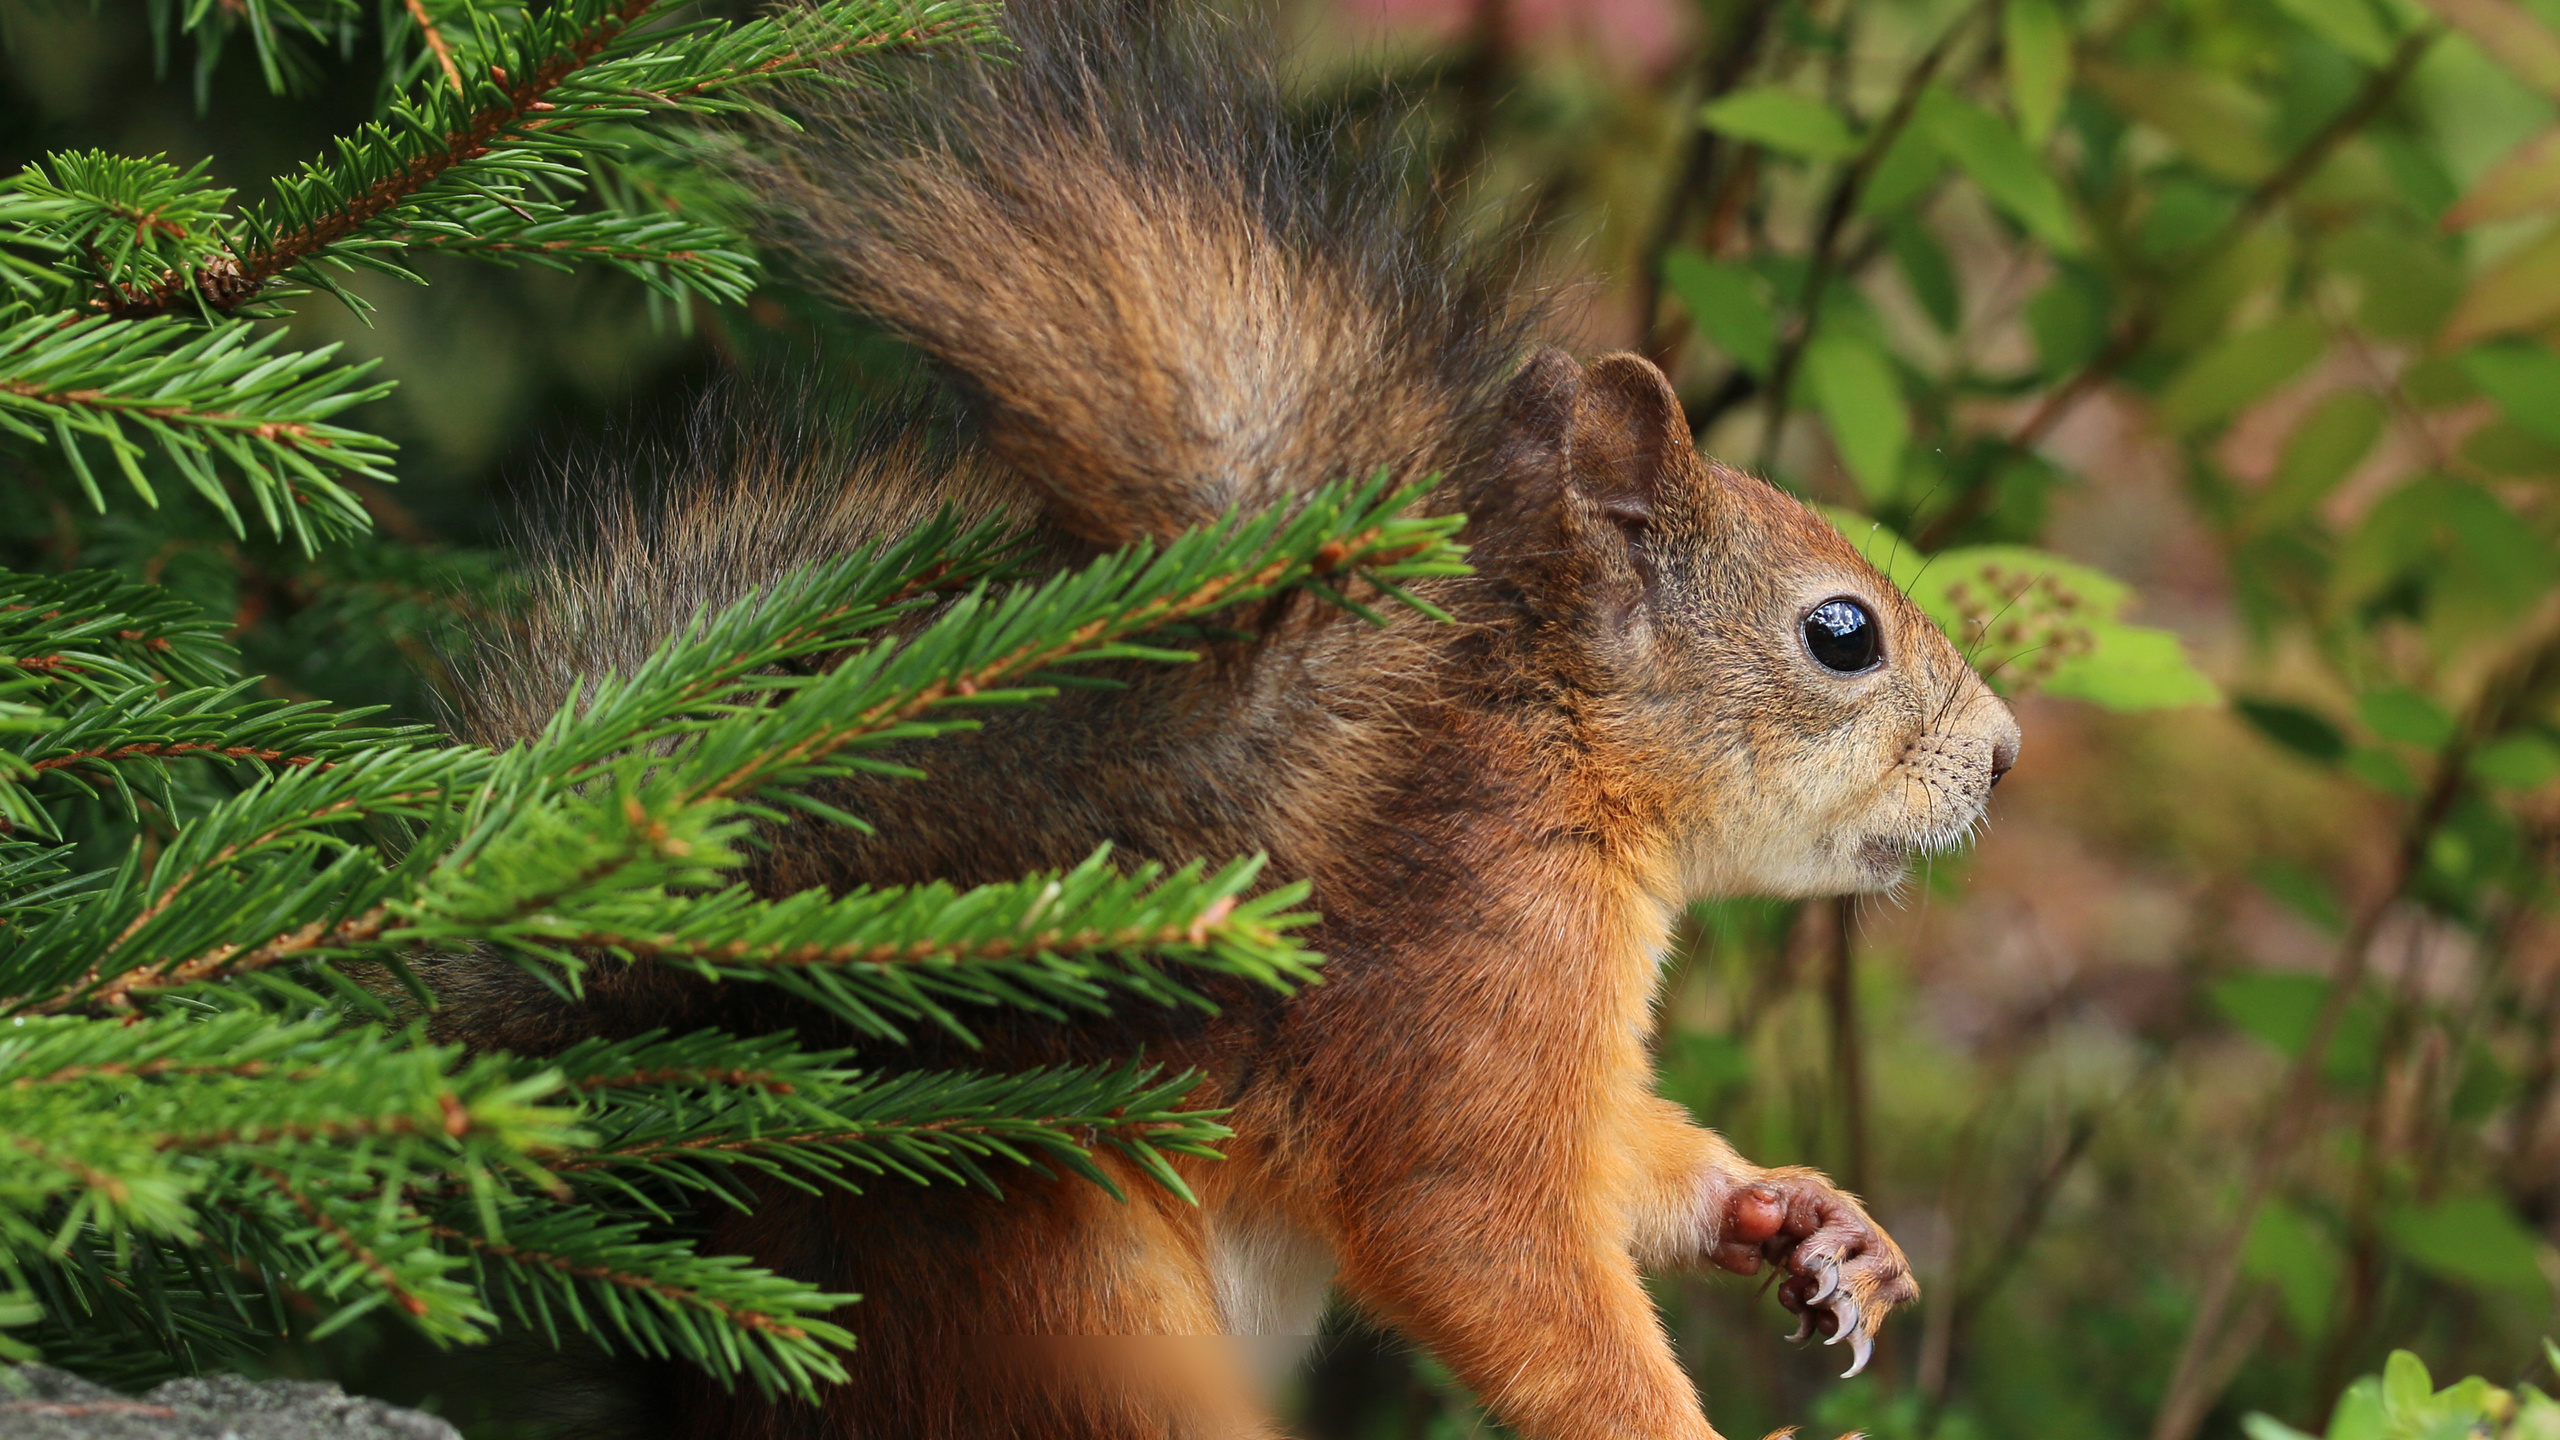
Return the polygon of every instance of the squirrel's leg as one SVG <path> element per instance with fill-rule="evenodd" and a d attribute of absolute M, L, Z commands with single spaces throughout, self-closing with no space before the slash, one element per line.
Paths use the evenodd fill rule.
<path fill-rule="evenodd" d="M 1599 1218 L 1524 1181 L 1487 1194 L 1481 1177 L 1411 1190 L 1393 1210 L 1378 1210 L 1344 1238 L 1342 1284 L 1364 1307 L 1385 1317 L 1451 1367 L 1512 1428 L 1537 1440 L 1718 1440 L 1673 1354 L 1632 1260 Z"/>
<path fill-rule="evenodd" d="M 1683 1268 L 1710 1262 L 1741 1274 L 1757 1274 L 1764 1262 L 1788 1272 L 1778 1291 L 1781 1302 L 1802 1317 L 1795 1339 L 1818 1335 L 1831 1345 L 1847 1339 L 1852 1349 L 1849 1375 L 1865 1368 L 1877 1329 L 1890 1308 L 1917 1298 L 1919 1291 L 1900 1249 L 1854 1198 L 1834 1187 L 1822 1174 L 1805 1167 L 1759 1168 L 1741 1157 L 1719 1134 L 1693 1124 L 1677 1104 L 1649 1095 L 1634 1121 L 1644 1166 L 1634 1200 L 1632 1242 L 1636 1258 L 1649 1268 Z"/>
<path fill-rule="evenodd" d="M 951 1186 L 912 1187 L 888 1178 L 869 1181 L 866 1193 L 810 1195 L 776 1184 L 761 1185 L 755 1210 L 714 1222 L 714 1246 L 863 1300 L 830 1318 L 856 1333 L 858 1345 L 843 1358 L 850 1376 L 814 1408 L 696 1384 L 676 1433 L 691 1440 L 757 1436 L 810 1440 L 983 1440 L 998 1435 L 1063 1440 L 1278 1440 L 1229 1337 L 1222 1336 L 1199 1211 L 1115 1157 L 1097 1157 L 1128 1197 L 1123 1203 L 1082 1178 L 1003 1171 L 1004 1197 Z"/>
<path fill-rule="evenodd" d="M 1263 1096 L 1236 1112 L 1237 1129 L 1285 1134 L 1297 1192 L 1336 1250 L 1339 1284 L 1350 1299 L 1428 1349 L 1462 1378 L 1509 1426 L 1534 1440 L 1715 1440 L 1691 1382 L 1678 1365 L 1629 1248 L 1629 1203 L 1644 1170 L 1622 1118 L 1650 1087 L 1640 1028 L 1653 965 L 1636 941 L 1620 936 L 1609 965 L 1593 966 L 1596 943 L 1555 922 L 1555 911 L 1532 909 L 1510 924 L 1460 926 L 1345 965 L 1338 979 L 1299 997 L 1288 1043 L 1297 1048 L 1287 1096 Z M 1328 951 L 1358 950 L 1362 936 L 1343 934 Z"/>

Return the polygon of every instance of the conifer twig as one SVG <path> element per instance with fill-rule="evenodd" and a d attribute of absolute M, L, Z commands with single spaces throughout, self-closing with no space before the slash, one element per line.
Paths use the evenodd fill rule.
<path fill-rule="evenodd" d="M 437 25 L 426 9 L 423 0 L 403 0 L 403 4 L 419 29 L 422 39 L 432 52 L 457 95 L 467 97 L 467 90 L 450 48 Z"/>

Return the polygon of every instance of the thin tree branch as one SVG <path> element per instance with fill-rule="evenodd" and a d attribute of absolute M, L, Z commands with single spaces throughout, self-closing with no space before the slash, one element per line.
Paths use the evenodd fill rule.
<path fill-rule="evenodd" d="M 457 95 L 467 97 L 467 89 L 448 45 L 421 0 L 403 0 L 406 9 L 420 30 L 422 38 L 434 55 Z"/>
<path fill-rule="evenodd" d="M 1220 898 L 1188 921 L 1155 927 L 1067 932 L 1051 931 L 960 946 L 928 939 L 906 945 L 826 946 L 812 944 L 752 946 L 743 941 L 688 941 L 673 935 L 637 936 L 604 931 L 583 933 L 560 942 L 577 946 L 619 949 L 643 959 L 674 959 L 775 967 L 886 967 L 935 960 L 957 963 L 1011 960 L 1040 954 L 1071 955 L 1151 949 L 1184 944 L 1201 947 L 1221 932 L 1236 902 L 1232 896 Z"/>
<path fill-rule="evenodd" d="M 2274 172 L 2252 189 L 2228 221 L 2199 249 L 2180 261 L 2181 272 L 2191 272 L 2221 257 L 2324 164 L 2334 151 L 2382 113 L 2444 29 L 2430 24 L 2405 37 L 2386 64 L 2369 76 L 2359 92 Z M 2109 381 L 2149 343 L 2161 321 L 2158 305 L 2143 306 L 2095 357 L 2045 396 L 2006 440 L 2011 450 L 2030 451 L 2082 400 Z M 1968 488 L 1951 507 L 1921 531 L 1916 542 L 1923 551 L 1941 548 L 1986 511 L 1996 494 L 1987 479 Z"/>
<path fill-rule="evenodd" d="M 2234 1219 L 2207 1257 L 2204 1287 L 2150 1433 L 2150 1440 L 2191 1440 L 2230 1374 L 2216 1359 L 2236 1343 L 2223 1334 L 2238 1285 L 2240 1253 L 2256 1218 L 2283 1173 L 2315 1112 L 2327 1053 L 2369 968 L 2372 943 L 2381 925 L 2423 870 L 2428 848 L 2465 788 L 2468 756 L 2476 744 L 2505 730 L 2560 678 L 2560 638 L 2545 637 L 2486 683 L 2460 730 L 2439 757 L 2434 779 L 2403 827 L 2386 888 L 2358 914 L 2333 963 L 2325 1000 L 2303 1047 L 2290 1064 L 2265 1116 Z"/>
<path fill-rule="evenodd" d="M 522 1265 L 547 1269 L 575 1278 L 597 1281 L 651 1294 L 670 1301 L 716 1313 L 742 1327 L 790 1340 L 806 1339 L 805 1330 L 767 1312 L 731 1305 L 696 1291 L 644 1275 L 582 1262 L 567 1256 L 523 1248 L 439 1224 L 429 1224 L 428 1232 L 440 1238 L 457 1242 L 481 1253 Z"/>
<path fill-rule="evenodd" d="M 1764 474 L 1772 471 L 1789 404 L 1789 391 L 1802 358 L 1818 328 L 1820 304 L 1839 264 L 1838 246 L 1857 202 L 1882 155 L 1909 125 L 1926 90 L 1965 31 L 1977 18 L 1994 12 L 1988 0 L 1956 18 L 1905 75 L 1894 104 L 1860 150 L 1837 175 L 1828 193 L 1810 254 L 1806 277 L 1795 307 L 1797 323 L 1777 352 L 1766 389 L 1767 415 L 1755 469 Z"/>
<path fill-rule="evenodd" d="M 1659 204 L 1655 226 L 1640 255 L 1637 274 L 1639 323 L 1645 327 L 1643 350 L 1666 374 L 1676 362 L 1685 331 L 1662 318 L 1663 283 L 1661 269 L 1664 256 L 1679 239 L 1687 223 L 1693 199 L 1712 182 L 1723 152 L 1723 136 L 1692 118 L 1686 150 Z M 1744 0 L 1741 11 L 1719 45 L 1708 48 L 1701 58 L 1699 93 L 1691 104 L 1705 105 L 1730 92 L 1755 61 L 1770 19 L 1780 7 L 1775 0 Z"/>

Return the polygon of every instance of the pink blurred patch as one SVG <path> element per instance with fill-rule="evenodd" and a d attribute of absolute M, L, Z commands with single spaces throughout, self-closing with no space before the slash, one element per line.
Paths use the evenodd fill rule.
<path fill-rule="evenodd" d="M 1676 62 L 1686 49 L 1694 29 L 1692 8 L 1678 0 L 1340 0 L 1342 14 L 1354 27 L 1452 39 L 1470 30 L 1488 5 L 1498 7 L 1506 40 L 1527 50 L 1571 44 L 1586 47 L 1614 66 L 1650 73 Z"/>

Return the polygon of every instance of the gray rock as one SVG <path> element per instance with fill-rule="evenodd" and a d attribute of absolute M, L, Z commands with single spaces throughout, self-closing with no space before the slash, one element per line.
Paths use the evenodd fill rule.
<path fill-rule="evenodd" d="M 457 1430 L 440 1418 L 345 1393 L 335 1383 L 302 1381 L 255 1382 L 234 1376 L 180 1379 L 163 1383 L 139 1399 L 126 1397 L 67 1373 L 39 1365 L 0 1367 L 0 1440 L 461 1440 Z"/>

